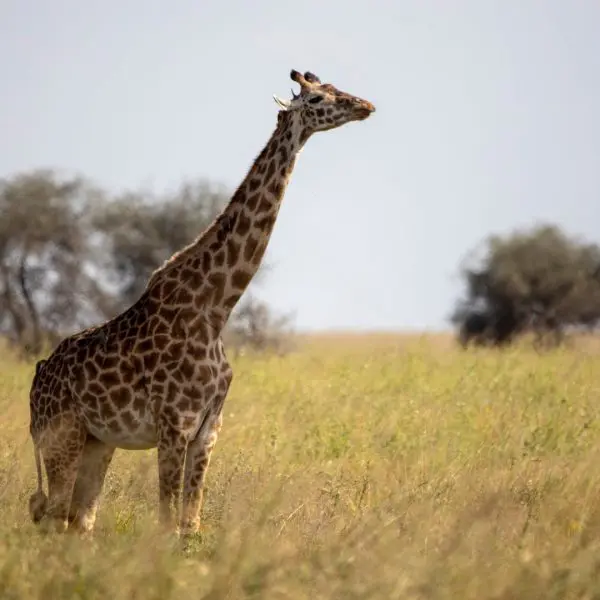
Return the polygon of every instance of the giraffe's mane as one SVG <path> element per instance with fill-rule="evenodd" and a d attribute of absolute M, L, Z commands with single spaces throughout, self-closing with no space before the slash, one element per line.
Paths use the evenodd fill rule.
<path fill-rule="evenodd" d="M 164 261 L 162 265 L 155 269 L 150 276 L 145 287 L 145 291 L 149 290 L 161 276 L 165 274 L 177 263 L 179 259 L 199 243 L 214 227 L 220 223 L 221 219 L 224 215 L 226 210 L 232 199 L 236 197 L 239 188 L 234 193 L 223 209 L 207 227 L 187 245 L 177 251 Z M 279 110 L 277 120 L 277 125 L 274 134 L 282 127 L 287 119 L 291 118 L 288 112 Z M 259 153 L 246 173 L 245 180 L 252 169 L 252 168 L 260 156 Z"/>
<path fill-rule="evenodd" d="M 193 247 L 200 241 L 212 226 L 214 221 L 193 240 L 185 246 L 177 251 L 164 261 L 163 264 L 154 270 L 149 278 L 145 288 L 146 292 L 155 284 L 157 279 L 168 271 L 178 260 L 178 259 Z"/>

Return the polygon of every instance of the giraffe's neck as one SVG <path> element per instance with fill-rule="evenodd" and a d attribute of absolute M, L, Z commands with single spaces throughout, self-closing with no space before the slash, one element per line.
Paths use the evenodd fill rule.
<path fill-rule="evenodd" d="M 223 327 L 235 306 L 259 268 L 266 250 L 297 155 L 308 138 L 301 122 L 301 115 L 294 112 L 279 112 L 277 127 L 245 177 L 222 212 L 209 227 L 191 244 L 176 254 L 152 275 L 147 288 L 159 288 L 162 303 L 191 304 L 198 311 L 206 312 L 215 328 Z"/>

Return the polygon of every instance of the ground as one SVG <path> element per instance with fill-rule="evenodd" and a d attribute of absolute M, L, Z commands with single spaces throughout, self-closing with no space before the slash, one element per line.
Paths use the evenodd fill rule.
<path fill-rule="evenodd" d="M 155 452 L 119 451 L 108 476 L 94 540 L 41 535 L 28 520 L 26 500 L 35 487 L 34 459 L 28 435 L 28 392 L 34 365 L 15 362 L 6 351 L 0 359 L 0 598 L 155 599 L 186 598 L 353 599 L 507 599 L 598 598 L 600 587 L 600 348 L 589 340 L 541 356 L 526 345 L 506 351 L 461 351 L 448 338 L 431 336 L 326 336 L 302 341 L 298 352 L 285 357 L 236 357 L 235 378 L 225 408 L 224 425 L 208 475 L 203 532 L 184 552 L 155 529 L 157 494 Z"/>

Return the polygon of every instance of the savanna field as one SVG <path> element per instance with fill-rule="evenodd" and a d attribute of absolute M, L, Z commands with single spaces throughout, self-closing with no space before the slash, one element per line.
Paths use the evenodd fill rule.
<path fill-rule="evenodd" d="M 600 598 L 600 344 L 588 339 L 540 355 L 527 344 L 504 351 L 457 349 L 450 338 L 431 336 L 331 336 L 304 340 L 287 357 L 233 357 L 235 376 L 225 408 L 224 424 L 206 480 L 203 534 L 183 550 L 156 528 L 157 477 L 154 451 L 118 451 L 108 474 L 93 539 L 41 534 L 29 521 L 26 501 L 35 488 L 35 465 L 28 433 L 28 393 L 34 365 L 19 363 L 5 351 L 0 358 L 0 598 L 161 599 L 179 598 L 358 599 L 509 599 Z"/>

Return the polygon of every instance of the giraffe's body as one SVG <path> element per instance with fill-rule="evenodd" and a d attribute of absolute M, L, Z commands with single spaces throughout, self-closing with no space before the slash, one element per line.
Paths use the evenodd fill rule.
<path fill-rule="evenodd" d="M 322 85 L 316 76 L 292 71 L 292 79 L 301 85 L 301 94 L 288 103 L 277 99 L 281 107 L 276 130 L 222 213 L 198 239 L 176 254 L 152 275 L 141 298 L 127 310 L 100 326 L 80 332 L 63 340 L 48 359 L 37 364 L 30 395 L 31 427 L 38 469 L 38 490 L 30 499 L 30 512 L 35 523 L 46 517 L 54 521 L 58 530 L 65 530 L 70 521 L 77 530 L 90 531 L 94 526 L 98 498 L 115 448 L 142 449 L 158 447 L 161 522 L 174 524 L 183 479 L 182 533 L 192 533 L 198 530 L 204 477 L 221 426 L 222 408 L 233 376 L 220 337 L 229 315 L 261 264 L 297 154 L 311 134 L 365 118 L 375 109 L 370 103 L 341 92 L 329 84 Z M 40 453 L 48 475 L 49 498 L 42 491 Z"/>

